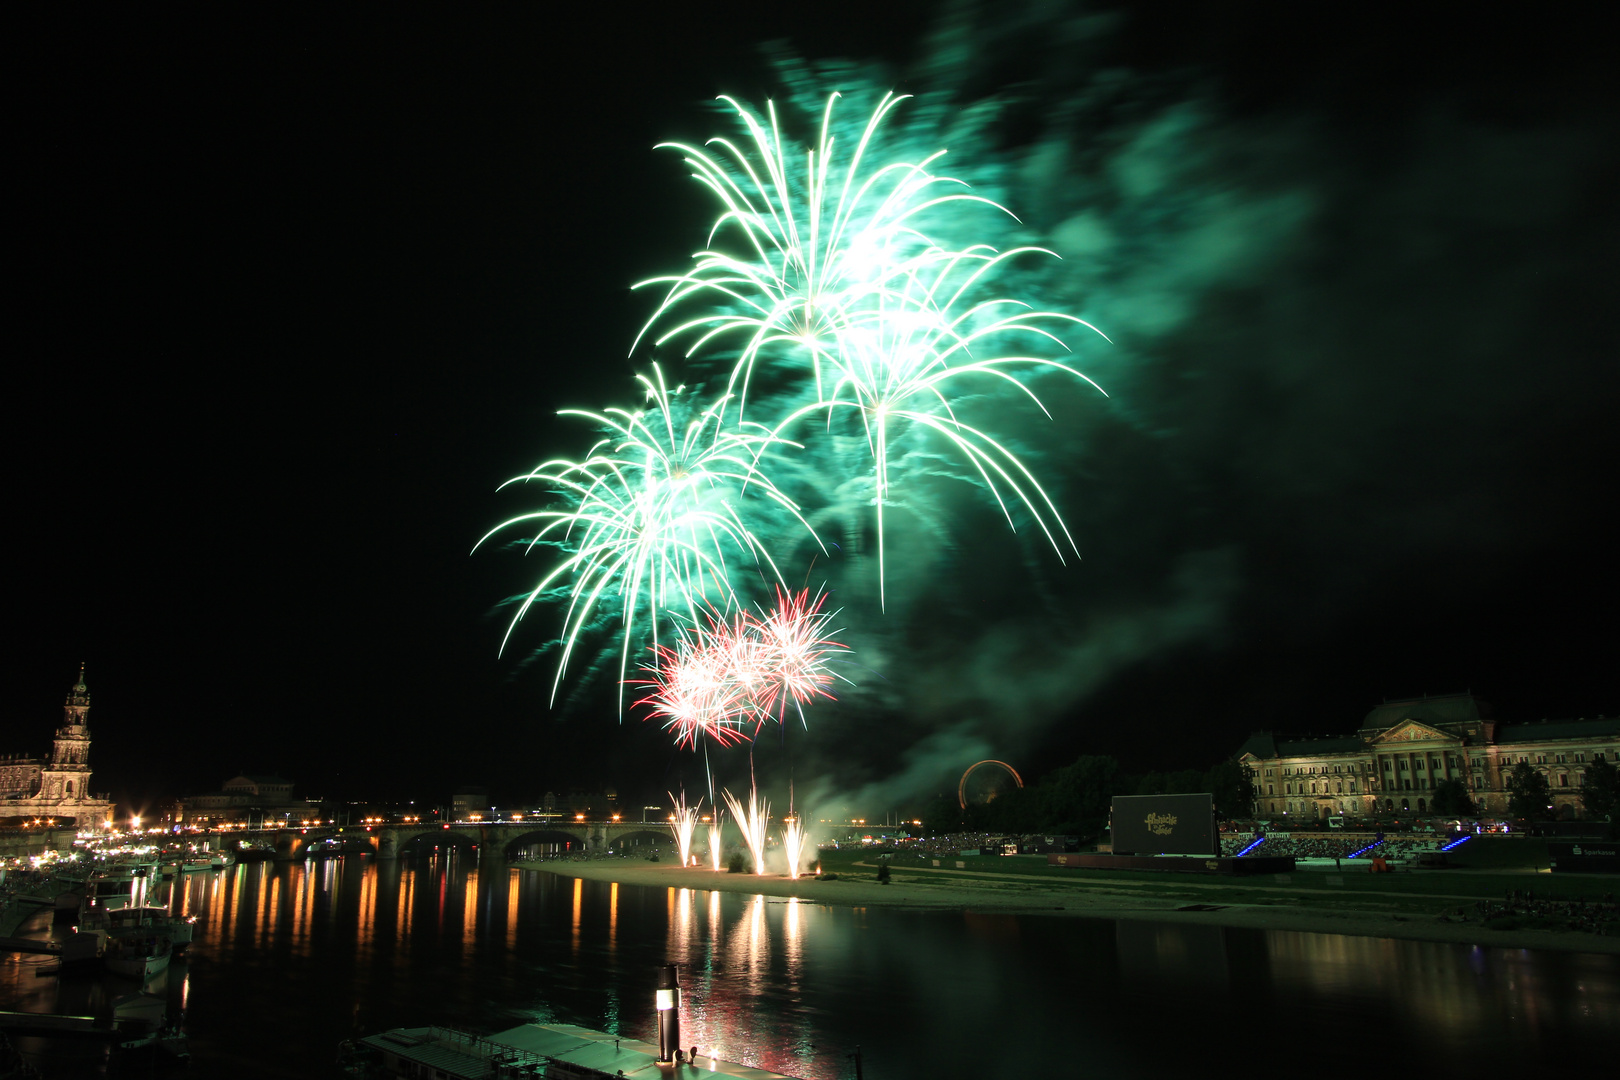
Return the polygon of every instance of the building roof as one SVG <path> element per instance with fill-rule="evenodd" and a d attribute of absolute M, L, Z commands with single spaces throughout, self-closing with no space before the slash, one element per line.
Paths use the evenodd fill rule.
<path fill-rule="evenodd" d="M 1385 702 L 1368 713 L 1363 723 L 1363 728 L 1390 728 L 1410 718 L 1431 725 L 1476 721 L 1491 718 L 1490 705 L 1476 698 L 1470 693 L 1431 695 Z"/>
<path fill-rule="evenodd" d="M 1537 742 L 1548 740 L 1586 738 L 1620 735 L 1620 718 L 1599 717 L 1595 719 L 1584 719 L 1505 725 L 1498 727 L 1495 741 L 1500 744 Z"/>
<path fill-rule="evenodd" d="M 1247 753 L 1261 759 L 1321 756 L 1365 752 L 1368 744 L 1358 737 L 1277 736 L 1272 733 L 1263 732 L 1252 735 L 1238 751 L 1239 758 Z"/>

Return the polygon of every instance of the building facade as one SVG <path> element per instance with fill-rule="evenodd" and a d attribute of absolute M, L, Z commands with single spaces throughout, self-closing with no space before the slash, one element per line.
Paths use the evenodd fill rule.
<path fill-rule="evenodd" d="M 1239 750 L 1239 758 L 1254 771 L 1257 816 L 1281 819 L 1319 820 L 1332 816 L 1368 817 L 1380 813 L 1432 813 L 1435 787 L 1445 779 L 1461 781 L 1482 816 L 1508 813 L 1507 778 L 1517 763 L 1528 763 L 1548 778 L 1555 816 L 1566 819 L 1583 817 L 1580 795 L 1587 765 L 1601 757 L 1613 762 L 1620 756 L 1620 717 L 1507 724 L 1492 720 L 1489 706 L 1466 693 L 1386 702 L 1370 712 L 1354 736 L 1306 737 L 1258 733 Z"/>
<path fill-rule="evenodd" d="M 59 824 L 71 822 L 79 826 L 98 825 L 112 818 L 113 806 L 109 795 L 92 793 L 89 757 L 91 738 L 88 722 L 90 699 L 82 663 L 78 678 L 67 695 L 62 723 L 57 729 L 51 755 L 47 758 L 12 755 L 0 760 L 0 818 L 12 818 L 53 820 Z"/>
<path fill-rule="evenodd" d="M 241 775 L 226 781 L 219 792 L 188 796 L 181 800 L 173 818 L 175 824 L 200 827 L 225 824 L 242 825 L 296 822 L 309 814 L 310 806 L 293 796 L 293 782 L 279 777 Z"/>

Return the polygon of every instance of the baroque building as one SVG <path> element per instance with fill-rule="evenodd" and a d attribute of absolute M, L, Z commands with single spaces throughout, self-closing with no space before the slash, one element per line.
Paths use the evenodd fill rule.
<path fill-rule="evenodd" d="M 1436 784 L 1447 779 L 1461 781 L 1481 815 L 1505 815 L 1508 811 L 1507 779 L 1516 763 L 1528 763 L 1548 778 L 1555 814 L 1563 819 L 1583 817 L 1580 795 L 1586 765 L 1597 759 L 1620 757 L 1620 717 L 1510 724 L 1494 721 L 1488 704 L 1467 693 L 1386 702 L 1370 711 L 1355 735 L 1312 737 L 1257 733 L 1238 750 L 1239 759 L 1253 770 L 1256 814 L 1263 817 L 1318 820 L 1333 816 L 1365 817 L 1380 813 L 1431 813 Z"/>
<path fill-rule="evenodd" d="M 225 824 L 236 825 L 296 822 L 309 808 L 309 804 L 293 797 L 293 783 L 280 777 L 239 775 L 225 782 L 219 792 L 188 796 L 181 800 L 173 819 L 174 823 L 203 828 Z"/>
<path fill-rule="evenodd" d="M 57 729 L 50 758 L 13 755 L 0 759 L 0 818 L 53 819 L 60 824 L 71 821 L 80 826 L 101 823 L 112 818 L 113 806 L 109 795 L 90 792 L 91 769 L 88 761 L 91 739 L 88 721 L 90 698 L 82 663 L 78 678 L 67 695 L 62 723 Z"/>

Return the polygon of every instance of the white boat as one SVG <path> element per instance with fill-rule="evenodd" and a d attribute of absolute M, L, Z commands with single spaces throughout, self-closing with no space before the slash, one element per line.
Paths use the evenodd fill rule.
<path fill-rule="evenodd" d="M 161 880 L 161 870 L 158 862 L 146 860 L 112 860 L 80 870 L 61 873 L 59 877 L 70 884 L 70 888 L 57 896 L 56 905 L 58 922 L 75 917 L 83 904 L 98 903 L 111 907 L 144 903 L 149 890 Z"/>
<path fill-rule="evenodd" d="M 168 938 L 149 934 L 116 934 L 108 938 L 102 959 L 105 969 L 112 974 L 144 980 L 167 970 L 172 956 L 172 945 Z"/>
<path fill-rule="evenodd" d="M 196 916 L 174 916 L 166 907 L 154 905 L 111 907 L 96 905 L 86 907 L 81 913 L 78 925 L 79 930 L 102 930 L 117 936 L 129 936 L 143 933 L 168 938 L 175 954 L 183 954 L 193 940 Z"/>
<path fill-rule="evenodd" d="M 167 970 L 174 952 L 172 940 L 148 927 L 135 929 L 113 930 L 102 928 L 88 929 L 76 927 L 75 932 L 62 942 L 60 968 L 63 973 L 71 975 L 100 969 L 122 976 L 144 980 Z"/>

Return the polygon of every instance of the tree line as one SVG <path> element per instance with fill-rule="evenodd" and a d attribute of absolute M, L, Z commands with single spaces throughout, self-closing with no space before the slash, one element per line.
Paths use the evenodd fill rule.
<path fill-rule="evenodd" d="M 1551 820 L 1554 816 L 1551 786 L 1549 778 L 1525 761 L 1515 764 L 1505 782 L 1509 795 L 1509 812 L 1512 817 L 1528 820 Z M 1580 798 L 1588 819 L 1613 821 L 1615 812 L 1620 805 L 1620 769 L 1604 757 L 1596 757 L 1586 768 Z M 1436 806 L 1440 805 L 1437 789 Z"/>
<path fill-rule="evenodd" d="M 988 802 L 962 807 L 954 793 L 937 795 L 924 812 L 923 827 L 930 835 L 963 831 L 1017 834 L 1044 833 L 1093 837 L 1107 827 L 1112 797 L 1120 795 L 1154 795 L 1210 792 L 1213 796 L 1216 814 L 1229 818 L 1249 817 L 1253 812 L 1255 791 L 1251 768 L 1236 760 L 1223 761 L 1206 771 L 1192 770 L 1127 774 L 1112 756 L 1082 756 L 1074 762 L 1050 772 L 1033 785 L 1001 791 Z"/>

